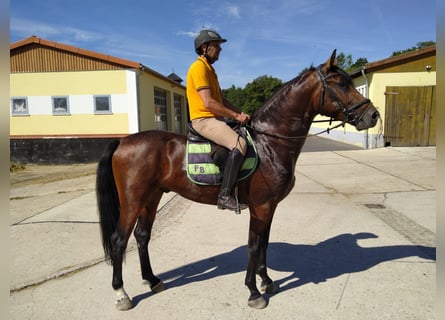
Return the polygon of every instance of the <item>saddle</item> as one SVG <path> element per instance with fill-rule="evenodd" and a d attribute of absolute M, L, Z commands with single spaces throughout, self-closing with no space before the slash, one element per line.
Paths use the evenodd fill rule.
<path fill-rule="evenodd" d="M 226 148 L 215 143 L 202 136 L 188 123 L 188 127 L 186 151 L 186 169 L 188 178 L 194 183 L 204 185 L 217 185 L 221 184 L 227 157 L 230 151 Z M 247 142 L 247 149 L 245 157 L 238 176 L 238 181 L 245 179 L 251 175 L 256 169 L 258 162 L 258 158 L 256 149 L 250 134 L 246 128 L 242 127 L 235 127 L 234 130 L 238 132 Z"/>

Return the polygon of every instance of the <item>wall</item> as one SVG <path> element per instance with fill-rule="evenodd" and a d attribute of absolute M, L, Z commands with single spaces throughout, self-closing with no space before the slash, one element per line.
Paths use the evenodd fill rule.
<path fill-rule="evenodd" d="M 155 127 L 154 89 L 159 89 L 165 91 L 167 94 L 167 114 L 168 118 L 167 123 L 169 131 L 174 131 L 174 94 L 177 94 L 183 97 L 182 120 L 183 133 L 185 133 L 187 114 L 185 103 L 186 100 L 185 95 L 185 87 L 171 83 L 145 73 L 139 73 L 139 97 L 140 104 L 139 108 L 140 118 L 140 131 L 150 130 Z"/>
<path fill-rule="evenodd" d="M 28 101 L 29 115 L 11 116 L 10 131 L 10 136 L 49 136 L 72 135 L 104 135 L 115 134 L 119 135 L 138 132 L 137 115 L 136 75 L 134 71 L 115 70 L 113 71 L 100 71 L 33 73 L 16 73 L 10 75 L 10 97 L 27 97 Z M 111 114 L 94 114 L 94 95 L 111 95 Z M 69 114 L 52 115 L 52 96 L 69 96 Z"/>
<path fill-rule="evenodd" d="M 64 164 L 89 163 L 98 162 L 108 144 L 115 139 L 111 138 L 53 138 L 51 139 L 12 139 L 10 142 L 10 161 L 25 164 L 29 163 L 42 164 Z"/>

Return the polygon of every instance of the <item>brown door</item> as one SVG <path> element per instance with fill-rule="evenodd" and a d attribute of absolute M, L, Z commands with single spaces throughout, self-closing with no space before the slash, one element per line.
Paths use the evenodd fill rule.
<path fill-rule="evenodd" d="M 386 98 L 384 136 L 385 146 L 405 147 L 408 146 L 424 146 L 435 145 L 436 116 L 435 99 L 435 86 L 424 86 L 422 87 L 387 87 L 385 92 Z"/>

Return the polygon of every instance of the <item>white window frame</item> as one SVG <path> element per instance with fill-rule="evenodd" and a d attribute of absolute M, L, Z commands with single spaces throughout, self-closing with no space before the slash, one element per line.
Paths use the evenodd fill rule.
<path fill-rule="evenodd" d="M 168 128 L 168 122 L 167 99 L 167 91 L 163 90 L 164 89 L 155 88 L 154 91 L 154 96 L 155 118 L 155 129 L 160 130 L 167 130 Z"/>
<path fill-rule="evenodd" d="M 174 121 L 175 121 L 174 125 L 174 129 L 176 133 L 182 133 L 182 118 L 183 100 L 183 96 L 175 93 L 173 96 L 174 96 Z"/>
<path fill-rule="evenodd" d="M 70 114 L 69 97 L 67 96 L 53 96 L 51 97 L 52 105 L 52 111 L 53 115 L 68 115 Z M 57 105 L 56 100 L 62 100 L 60 99 L 65 99 L 66 103 L 65 102 L 65 107 L 61 107 Z"/>
<path fill-rule="evenodd" d="M 94 113 L 97 114 L 110 114 L 112 113 L 111 96 L 109 95 L 95 95 L 93 96 L 94 102 Z M 100 98 L 106 98 L 108 101 L 108 110 L 98 110 L 97 99 L 99 99 Z"/>
<path fill-rule="evenodd" d="M 26 97 L 11 97 L 11 114 L 14 116 L 28 116 L 29 114 L 29 109 L 28 98 Z M 23 104 L 18 108 L 15 108 L 15 102 L 19 100 L 23 100 Z"/>
<path fill-rule="evenodd" d="M 362 85 L 357 87 L 356 86 L 357 91 L 365 97 L 368 97 L 367 87 L 366 85 Z"/>

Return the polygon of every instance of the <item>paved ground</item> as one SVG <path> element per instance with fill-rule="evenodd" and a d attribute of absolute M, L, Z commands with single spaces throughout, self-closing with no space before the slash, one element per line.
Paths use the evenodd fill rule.
<path fill-rule="evenodd" d="M 10 319 L 313 319 L 435 319 L 435 184 L 436 148 L 386 148 L 367 150 L 326 143 L 319 139 L 309 139 L 297 163 L 295 189 L 278 207 L 272 227 L 268 260 L 271 275 L 281 289 L 277 295 L 265 297 L 270 304 L 264 310 L 252 310 L 247 305 L 248 292 L 244 285 L 248 215 L 245 211 L 239 216 L 212 207 L 191 202 L 171 193 L 163 198 L 150 247 L 153 267 L 166 284 L 167 290 L 154 296 L 141 280 L 135 244 L 131 239 L 124 269 L 125 286 L 136 305 L 131 311 L 119 312 L 114 309 L 114 293 L 111 287 L 111 267 L 103 262 L 94 192 L 95 164 L 68 166 L 28 166 L 26 170 L 11 174 L 10 209 L 11 260 L 10 265 Z M 317 145 L 328 151 L 317 150 Z"/>

